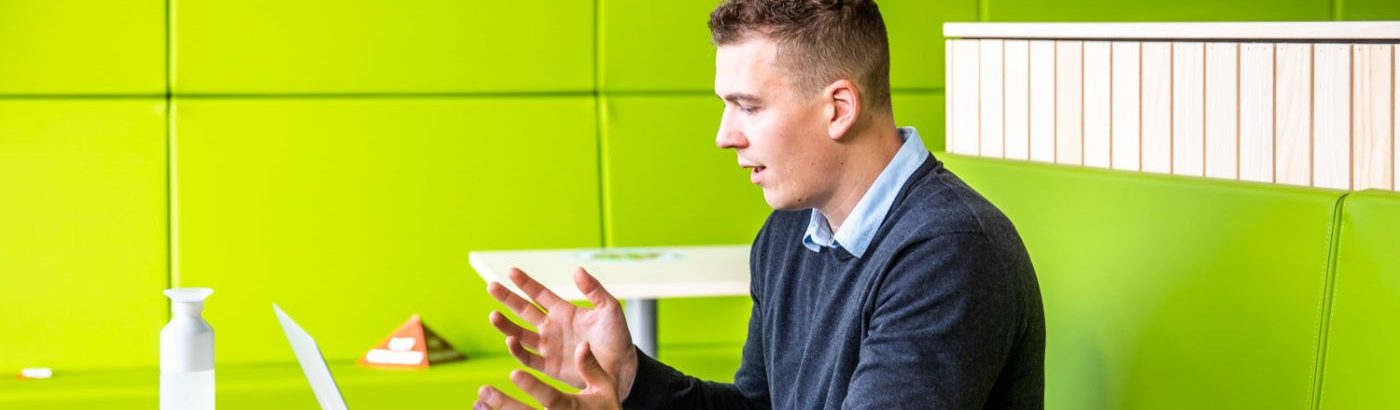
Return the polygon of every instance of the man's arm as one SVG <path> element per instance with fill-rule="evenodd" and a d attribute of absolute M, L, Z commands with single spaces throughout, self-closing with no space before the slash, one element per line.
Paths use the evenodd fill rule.
<path fill-rule="evenodd" d="M 910 245 L 896 257 L 878 289 L 868 331 L 861 345 L 860 358 L 842 408 L 889 409 L 896 408 L 975 409 L 983 406 L 1019 334 L 1024 321 L 1018 275 L 1004 268 L 1005 264 L 986 237 L 978 233 L 957 233 L 943 235 Z"/>
<path fill-rule="evenodd" d="M 638 351 L 636 375 L 629 394 L 622 404 L 624 409 L 771 409 L 763 331 L 764 276 L 760 266 L 766 252 L 768 227 L 773 223 L 776 212 L 768 218 L 756 237 L 750 250 L 750 292 L 752 307 L 748 325 L 748 332 L 742 355 L 740 369 L 736 372 L 734 384 L 706 382 L 683 374 Z"/>
<path fill-rule="evenodd" d="M 638 351 L 637 373 L 629 395 L 622 403 L 624 409 L 767 409 L 771 407 L 768 389 L 761 333 L 760 302 L 755 298 L 749 325 L 749 334 L 744 347 L 741 368 L 736 372 L 734 384 L 708 382 L 684 374 Z"/>

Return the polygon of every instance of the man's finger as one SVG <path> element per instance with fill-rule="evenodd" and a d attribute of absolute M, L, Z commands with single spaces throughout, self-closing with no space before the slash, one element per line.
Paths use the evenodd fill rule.
<path fill-rule="evenodd" d="M 508 273 L 508 277 L 528 296 L 536 303 L 547 309 L 553 309 L 560 305 L 570 305 L 547 288 L 519 269 L 512 267 Z"/>
<path fill-rule="evenodd" d="M 538 307 L 521 297 L 512 292 L 503 285 L 497 282 L 492 282 L 488 284 L 488 292 L 495 298 L 525 320 L 530 323 L 537 326 L 542 323 L 545 317 L 545 313 Z"/>
<path fill-rule="evenodd" d="M 506 336 L 516 338 L 526 347 L 533 350 L 538 350 L 539 342 L 539 335 L 518 325 L 511 321 L 502 314 L 493 310 L 490 315 L 490 323 Z"/>
<path fill-rule="evenodd" d="M 527 350 L 522 346 L 518 339 L 509 336 L 506 340 L 508 351 L 521 363 L 529 367 L 539 371 L 546 372 L 547 361 L 541 356 Z"/>
<path fill-rule="evenodd" d="M 528 394 L 546 408 L 559 408 L 564 407 L 565 402 L 570 398 L 552 386 L 548 385 L 529 373 L 522 370 L 514 370 L 510 376 L 512 382 Z"/>
<path fill-rule="evenodd" d="M 615 381 L 611 375 L 607 374 L 591 350 L 591 346 L 587 341 L 579 345 L 575 357 L 576 365 L 586 383 L 588 388 L 604 391 L 616 391 Z"/>
<path fill-rule="evenodd" d="M 491 409 L 514 410 L 533 410 L 533 408 L 505 394 L 499 390 L 491 386 L 487 385 L 481 387 L 478 391 L 478 399 L 473 407 L 478 409 L 483 407 Z"/>
<path fill-rule="evenodd" d="M 618 301 L 602 285 L 595 277 L 590 274 L 582 267 L 577 267 L 574 274 L 574 280 L 578 289 L 593 304 L 595 308 L 601 308 Z"/>

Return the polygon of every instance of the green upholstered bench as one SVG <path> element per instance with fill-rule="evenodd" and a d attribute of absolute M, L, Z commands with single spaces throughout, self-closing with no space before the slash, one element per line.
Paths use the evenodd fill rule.
<path fill-rule="evenodd" d="M 1322 369 L 1318 408 L 1328 409 L 1379 408 L 1394 406 L 1400 399 L 1400 335 L 1400 246 L 1400 194 L 1377 191 L 1365 191 L 1350 194 L 1344 199 L 1330 309 L 1330 320 L 1326 325 L 1326 354 Z"/>
<path fill-rule="evenodd" d="M 422 371 L 377 370 L 359 367 L 349 362 L 331 362 L 331 369 L 349 407 L 363 409 L 389 409 L 411 407 L 421 409 L 452 409 L 469 408 L 481 384 L 492 384 L 519 398 L 529 398 L 509 382 L 508 375 L 511 370 L 522 367 L 510 356 L 503 354 L 474 355 L 469 361 L 445 364 Z M 158 395 L 158 371 L 153 367 L 120 369 L 78 370 L 61 373 L 49 380 L 32 380 L 0 379 L 0 409 L 148 409 L 156 406 Z M 216 370 L 218 407 L 228 409 L 256 408 L 263 410 L 316 408 L 316 401 L 299 367 L 292 363 L 222 365 Z M 694 346 L 662 352 L 664 361 L 690 374 L 712 380 L 732 380 L 741 346 L 717 345 L 713 346 Z"/>
<path fill-rule="evenodd" d="M 1315 369 L 1335 211 L 1342 192 L 1145 174 L 937 154 L 953 171 L 997 205 L 1014 221 L 1026 244 L 1038 274 L 1047 318 L 1046 396 L 1048 409 L 1110 408 L 1310 408 Z"/>

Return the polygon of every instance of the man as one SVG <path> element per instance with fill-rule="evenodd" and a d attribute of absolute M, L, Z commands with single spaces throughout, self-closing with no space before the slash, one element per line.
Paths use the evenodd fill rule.
<path fill-rule="evenodd" d="M 564 301 L 517 269 L 508 275 L 534 303 L 513 294 L 496 282 L 487 286 L 491 294 L 540 331 L 532 333 L 493 311 L 491 322 L 507 336 L 508 349 L 521 363 L 584 390 L 575 395 L 563 393 L 518 370 L 511 380 L 548 408 L 1043 408 L 1044 320 L 1036 276 L 1018 234 L 1002 213 L 932 158 L 914 128 L 896 128 L 891 112 L 886 31 L 873 1 L 805 0 L 727 0 L 712 13 L 709 23 L 717 50 L 716 92 L 725 103 L 716 144 L 737 151 L 739 166 L 751 169 L 751 182 L 761 186 L 766 202 L 775 209 L 756 237 L 751 252 L 752 311 L 741 363 L 733 384 L 704 382 L 681 374 L 633 348 L 618 301 L 581 268 L 574 274 L 577 285 L 595 307 L 581 309 Z M 478 408 L 526 408 L 523 404 L 486 385 L 479 392 Z"/>

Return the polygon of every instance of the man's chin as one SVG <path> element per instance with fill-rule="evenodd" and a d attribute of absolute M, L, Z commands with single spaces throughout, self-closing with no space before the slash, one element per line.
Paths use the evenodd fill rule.
<path fill-rule="evenodd" d="M 773 209 L 777 211 L 794 211 L 808 209 L 811 207 L 786 198 L 783 198 L 775 194 L 771 194 L 765 187 L 764 192 L 764 198 L 766 203 Z"/>

